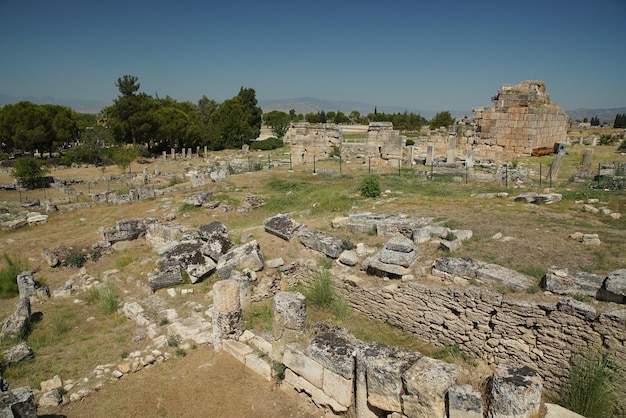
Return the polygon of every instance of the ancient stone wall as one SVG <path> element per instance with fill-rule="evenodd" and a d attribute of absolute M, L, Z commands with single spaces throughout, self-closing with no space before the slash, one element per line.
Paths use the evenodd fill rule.
<path fill-rule="evenodd" d="M 562 109 L 551 101 L 544 82 L 537 80 L 527 80 L 515 86 L 503 85 L 492 99 L 493 106 L 488 108 L 473 108 L 475 129 L 467 131 L 467 140 L 474 150 L 477 156 L 488 158 L 505 155 L 530 155 L 533 149 L 544 147 L 553 147 L 556 142 L 561 142 L 566 140 L 568 116 Z"/>
<path fill-rule="evenodd" d="M 394 282 L 385 286 L 376 281 L 349 275 L 339 278 L 335 277 L 335 286 L 352 308 L 371 318 L 388 323 L 415 334 L 426 341 L 435 345 L 457 345 L 462 351 L 491 364 L 513 363 L 528 366 L 538 370 L 544 379 L 548 388 L 557 389 L 565 382 L 571 357 L 588 349 L 597 350 L 604 346 L 614 353 L 616 361 L 626 364 L 626 310 L 622 309 L 599 314 L 591 306 L 566 297 L 555 303 L 526 301 L 508 298 L 493 290 L 471 286 L 467 287 L 443 287 L 415 282 Z M 298 278 L 305 283 L 313 276 L 301 273 Z"/>
<path fill-rule="evenodd" d="M 402 161 L 406 159 L 406 137 L 401 135 L 398 130 L 393 130 L 393 126 L 392 122 L 370 122 L 368 129 L 365 144 L 365 151 L 368 156 L 373 158 L 375 162 L 386 161 L 392 164 L 397 164 L 398 160 Z"/>
<path fill-rule="evenodd" d="M 293 124 L 285 136 L 285 142 L 290 143 L 292 160 L 294 164 L 304 164 L 313 163 L 313 159 L 328 158 L 333 151 L 335 147 L 340 148 L 342 144 L 342 133 L 341 126 L 332 124 L 312 124 L 304 122 Z"/>

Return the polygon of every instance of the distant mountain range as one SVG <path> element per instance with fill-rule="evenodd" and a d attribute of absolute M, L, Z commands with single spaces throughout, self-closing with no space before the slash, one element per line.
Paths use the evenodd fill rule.
<path fill-rule="evenodd" d="M 358 111 L 361 115 L 366 115 L 375 111 L 381 113 L 401 113 L 406 112 L 419 114 L 427 119 L 431 119 L 439 110 L 412 109 L 398 106 L 392 106 L 372 105 L 364 102 L 346 101 L 335 101 L 310 97 L 268 100 L 259 99 L 258 102 L 264 113 L 274 110 L 289 112 L 292 108 L 299 114 L 316 113 L 322 111 L 341 111 L 348 114 L 354 110 Z M 109 102 L 94 100 L 70 99 L 61 99 L 49 97 L 36 97 L 32 96 L 20 98 L 8 95 L 0 94 L 0 106 L 26 100 L 36 104 L 56 104 L 70 107 L 80 113 L 97 113 L 105 107 L 111 105 L 113 101 Z M 626 106 L 621 108 L 599 109 L 588 109 L 582 108 L 566 111 L 570 119 L 581 121 L 585 118 L 590 119 L 597 116 L 601 123 L 613 124 L 616 114 L 626 114 Z M 449 110 L 452 116 L 458 120 L 465 116 L 472 117 L 472 110 Z"/>

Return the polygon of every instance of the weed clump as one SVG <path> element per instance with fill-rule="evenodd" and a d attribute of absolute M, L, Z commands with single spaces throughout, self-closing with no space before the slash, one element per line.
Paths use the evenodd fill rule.
<path fill-rule="evenodd" d="M 28 269 L 26 264 L 19 259 L 13 259 L 4 252 L 2 256 L 5 266 L 0 269 L 0 298 L 4 299 L 16 296 L 19 292 L 17 282 L 17 276 Z"/>
<path fill-rule="evenodd" d="M 615 378 L 615 373 L 608 354 L 589 350 L 591 351 L 573 357 L 570 368 L 569 380 L 563 390 L 562 403 L 564 407 L 588 418 L 610 417 L 614 413 L 617 403 L 617 397 L 614 384 Z"/>
<path fill-rule="evenodd" d="M 371 198 L 379 196 L 381 193 L 381 189 L 380 182 L 378 176 L 374 175 L 366 175 L 361 182 L 359 189 L 362 195 L 367 198 Z"/>

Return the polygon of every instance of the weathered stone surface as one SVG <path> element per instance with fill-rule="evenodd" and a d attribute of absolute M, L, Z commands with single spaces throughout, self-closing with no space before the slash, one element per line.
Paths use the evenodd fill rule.
<path fill-rule="evenodd" d="M 48 248 L 43 248 L 42 251 L 42 255 L 44 259 L 47 263 L 49 267 L 55 267 L 61 263 L 55 253 Z"/>
<path fill-rule="evenodd" d="M 394 265 L 401 266 L 407 268 L 411 266 L 416 260 L 418 256 L 418 252 L 416 248 L 411 252 L 406 252 L 394 251 L 389 249 L 385 247 L 378 254 L 378 259 L 381 263 Z"/>
<path fill-rule="evenodd" d="M 214 301 L 213 307 L 214 311 L 227 313 L 239 310 L 241 306 L 239 292 L 240 294 L 240 288 L 238 283 L 234 280 L 223 280 L 216 282 L 213 286 L 213 303 Z"/>
<path fill-rule="evenodd" d="M 413 241 L 403 236 L 395 236 L 388 240 L 385 245 L 384 248 L 390 251 L 404 253 L 411 253 L 416 250 Z"/>
<path fill-rule="evenodd" d="M 202 206 L 205 202 L 210 200 L 213 196 L 213 192 L 199 192 L 188 196 L 184 199 L 184 203 L 195 206 Z"/>
<path fill-rule="evenodd" d="M 56 407 L 62 403 L 63 399 L 60 389 L 54 389 L 49 391 L 42 394 L 39 400 L 38 405 L 41 407 Z"/>
<path fill-rule="evenodd" d="M 532 279 L 518 272 L 495 264 L 487 264 L 476 270 L 476 277 L 480 280 L 492 283 L 497 283 L 517 289 L 524 290 L 530 287 L 534 284 Z"/>
<path fill-rule="evenodd" d="M 558 311 L 564 312 L 568 314 L 581 317 L 587 319 L 591 320 L 595 319 L 596 315 L 596 311 L 593 307 L 569 297 L 564 297 L 559 300 L 556 306 Z"/>
<path fill-rule="evenodd" d="M 31 306 L 29 298 L 21 298 L 17 305 L 16 311 L 4 320 L 2 327 L 2 334 L 11 334 L 18 338 L 24 337 L 28 332 L 30 328 Z"/>
<path fill-rule="evenodd" d="M 552 266 L 547 271 L 540 284 L 542 288 L 553 293 L 564 295 L 584 294 L 595 298 L 604 280 L 604 276 L 594 274 L 556 266 Z"/>
<path fill-rule="evenodd" d="M 355 360 L 356 350 L 360 342 L 353 337 L 348 335 L 346 330 L 334 327 L 331 328 L 324 324 L 316 324 L 314 335 L 309 344 L 305 353 L 314 359 L 328 369 L 340 375 L 346 379 L 353 379 L 355 371 Z"/>
<path fill-rule="evenodd" d="M 287 241 L 291 241 L 307 228 L 305 225 L 296 222 L 286 214 L 278 214 L 264 219 L 263 223 L 265 231 Z"/>
<path fill-rule="evenodd" d="M 619 269 L 611 272 L 604 281 L 598 293 L 598 299 L 622 304 L 626 304 L 626 269 Z"/>
<path fill-rule="evenodd" d="M 357 368 L 363 367 L 365 374 L 367 393 L 367 400 L 369 404 L 384 411 L 402 413 L 402 401 L 401 397 L 404 392 L 402 376 L 419 358 L 419 354 L 401 347 L 392 347 L 379 343 L 373 342 L 364 344 L 357 348 L 356 353 Z"/>
<path fill-rule="evenodd" d="M 161 288 L 165 288 L 183 283 L 183 280 L 180 268 L 177 264 L 173 266 L 169 266 L 165 268 L 161 271 L 150 273 L 148 277 L 149 286 L 153 292 Z"/>
<path fill-rule="evenodd" d="M 445 251 L 452 252 L 458 250 L 462 245 L 460 240 L 458 239 L 450 240 L 444 239 L 440 241 L 440 248 Z"/>
<path fill-rule="evenodd" d="M 354 250 L 344 250 L 340 255 L 338 259 L 339 262 L 344 265 L 349 266 L 354 266 L 359 263 L 359 258 L 357 254 Z"/>
<path fill-rule="evenodd" d="M 178 265 L 184 269 L 190 278 L 191 283 L 195 283 L 200 281 L 215 271 L 216 267 L 216 263 L 210 258 L 205 256 L 202 251 L 204 243 L 198 240 L 192 241 L 181 242 L 167 253 L 167 265 Z"/>
<path fill-rule="evenodd" d="M 249 269 L 252 271 L 259 271 L 263 269 L 264 265 L 264 258 L 263 253 L 257 241 L 254 240 L 244 244 L 233 248 L 225 254 L 219 257 L 216 269 L 219 277 L 223 280 L 230 278 L 231 272 L 235 269 L 240 270 Z"/>
<path fill-rule="evenodd" d="M 36 296 L 36 289 L 35 282 L 32 271 L 26 271 L 19 274 L 16 279 L 20 298 L 29 298 L 32 296 Z"/>
<path fill-rule="evenodd" d="M 215 182 L 219 182 L 226 181 L 229 177 L 229 173 L 227 169 L 220 169 L 212 171 L 211 171 L 209 175 L 212 181 Z"/>
<path fill-rule="evenodd" d="M 40 387 L 42 392 L 48 392 L 55 389 L 59 389 L 63 388 L 63 382 L 62 378 L 58 375 L 55 375 L 53 378 L 45 381 L 40 382 Z"/>
<path fill-rule="evenodd" d="M 379 260 L 378 255 L 375 255 L 364 260 L 361 264 L 361 269 L 371 274 L 381 276 L 389 276 L 392 278 L 399 278 L 403 276 L 411 274 L 411 270 L 402 266 L 394 264 L 390 264 L 384 263 Z"/>
<path fill-rule="evenodd" d="M 282 362 L 291 370 L 308 381 L 310 383 L 321 390 L 323 386 L 324 367 L 316 361 L 304 354 L 304 350 L 295 344 L 287 344 L 284 349 L 283 359 Z"/>
<path fill-rule="evenodd" d="M 291 386 L 298 392 L 303 392 L 307 393 L 315 404 L 321 407 L 326 407 L 330 408 L 335 412 L 341 413 L 347 411 L 347 407 L 343 406 L 325 393 L 324 393 L 322 389 L 318 388 L 302 377 L 293 372 L 289 369 L 285 369 L 285 378 L 283 383 Z"/>
<path fill-rule="evenodd" d="M 0 392 L 0 417 L 14 418 L 37 418 L 37 408 L 31 388 L 27 387 L 21 387 L 5 392 Z"/>
<path fill-rule="evenodd" d="M 218 221 L 216 221 L 206 225 L 201 226 L 198 230 L 201 239 L 205 241 L 205 243 L 201 250 L 203 254 L 207 255 L 216 262 L 219 260 L 219 257 L 227 253 L 234 245 L 229 236 L 228 231 L 225 225 Z"/>
<path fill-rule="evenodd" d="M 406 392 L 402 397 L 404 408 L 404 415 L 411 417 L 418 417 L 420 416 L 438 418 L 446 418 L 445 395 L 452 384 L 456 381 L 457 375 L 457 370 L 456 366 L 434 359 L 426 357 L 422 357 L 413 364 L 403 373 L 402 378 Z"/>
<path fill-rule="evenodd" d="M 290 340 L 294 340 L 305 332 L 306 320 L 306 298 L 299 292 L 278 292 L 274 298 L 273 334 L 275 342 L 276 341 L 286 338 Z"/>
<path fill-rule="evenodd" d="M 480 267 L 480 263 L 470 258 L 464 258 L 451 257 L 447 258 L 437 258 L 433 267 L 433 274 L 440 276 L 435 272 L 440 272 L 467 279 L 476 278 L 476 272 Z"/>
<path fill-rule="evenodd" d="M 300 234 L 300 240 L 303 245 L 309 248 L 320 252 L 331 258 L 335 259 L 340 256 L 344 249 L 344 240 L 341 238 L 333 236 L 323 231 L 317 230 L 313 230 L 309 231 L 305 231 Z"/>
<path fill-rule="evenodd" d="M 14 364 L 24 360 L 33 358 L 34 356 L 33 350 L 31 348 L 27 343 L 23 342 L 3 352 L 4 365 Z"/>
<path fill-rule="evenodd" d="M 130 320 L 135 321 L 138 325 L 146 326 L 150 324 L 150 322 L 144 313 L 144 310 L 139 303 L 135 302 L 127 302 L 122 306 L 122 311 L 126 317 Z"/>
<path fill-rule="evenodd" d="M 450 387 L 448 391 L 448 418 L 483 418 L 483 400 L 481 394 L 471 386 L 466 384 L 455 384 Z"/>
<path fill-rule="evenodd" d="M 520 367 L 509 365 L 501 365 L 497 367 L 493 376 L 490 395 L 490 400 L 487 415 L 490 418 L 508 418 L 527 417 L 533 414 L 538 414 L 541 406 L 541 395 L 543 387 L 543 383 L 541 378 L 535 370 L 526 366 Z"/>

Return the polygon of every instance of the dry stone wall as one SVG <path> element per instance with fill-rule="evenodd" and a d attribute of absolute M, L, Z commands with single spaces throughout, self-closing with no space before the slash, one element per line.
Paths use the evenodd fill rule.
<path fill-rule="evenodd" d="M 285 142 L 290 143 L 292 160 L 294 164 L 312 164 L 315 158 L 328 158 L 333 151 L 335 147 L 340 148 L 342 143 L 342 131 L 340 125 L 328 124 L 312 124 L 304 122 L 293 124 L 291 128 L 286 135 Z"/>
<path fill-rule="evenodd" d="M 416 335 L 434 345 L 456 345 L 463 351 L 490 364 L 512 363 L 529 366 L 539 371 L 546 382 L 546 386 L 553 389 L 560 387 L 566 380 L 570 357 L 588 349 L 597 350 L 603 347 L 612 350 L 616 360 L 626 365 L 626 309 L 621 309 L 599 314 L 590 305 L 565 297 L 556 302 L 533 302 L 506 298 L 501 294 L 488 288 L 453 286 L 443 287 L 415 282 L 396 282 L 383 286 L 379 280 L 359 277 L 335 272 L 336 287 L 352 308 L 371 318 L 391 324 Z M 311 280 L 311 275 L 292 267 L 292 271 L 305 283 Z"/>

